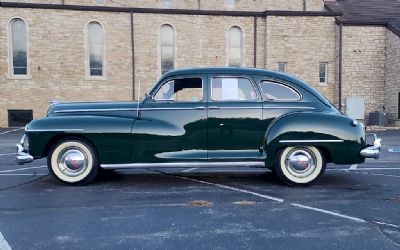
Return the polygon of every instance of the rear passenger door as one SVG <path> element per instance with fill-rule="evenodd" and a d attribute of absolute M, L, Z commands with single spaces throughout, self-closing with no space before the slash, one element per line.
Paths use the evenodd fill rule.
<path fill-rule="evenodd" d="M 210 75 L 209 80 L 208 102 L 207 111 L 208 115 L 207 122 L 207 145 L 208 159 L 211 161 L 222 161 L 231 160 L 236 161 L 245 160 L 258 160 L 261 156 L 260 149 L 263 140 L 262 123 L 262 100 L 258 89 L 251 76 L 228 76 Z"/>

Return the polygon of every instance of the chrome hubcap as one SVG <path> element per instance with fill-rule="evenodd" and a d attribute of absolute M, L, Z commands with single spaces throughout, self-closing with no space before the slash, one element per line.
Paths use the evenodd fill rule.
<path fill-rule="evenodd" d="M 309 176 L 315 170 L 316 166 L 316 160 L 314 154 L 307 149 L 293 149 L 292 151 L 288 153 L 286 158 L 285 160 L 285 164 L 288 171 L 293 175 L 297 177 L 303 178 Z"/>
<path fill-rule="evenodd" d="M 88 160 L 86 155 L 84 152 L 77 148 L 68 148 L 61 152 L 57 162 L 58 162 L 58 166 L 63 173 L 68 176 L 74 177 L 79 175 L 83 172 L 84 172 L 88 165 Z"/>

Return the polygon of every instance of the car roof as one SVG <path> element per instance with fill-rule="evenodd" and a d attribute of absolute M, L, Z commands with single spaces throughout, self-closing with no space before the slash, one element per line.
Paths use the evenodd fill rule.
<path fill-rule="evenodd" d="M 160 80 L 179 75 L 184 75 L 207 74 L 221 74 L 244 75 L 257 75 L 269 77 L 288 81 L 297 85 L 309 91 L 314 92 L 311 86 L 302 80 L 292 75 L 285 73 L 266 69 L 254 68 L 245 68 L 223 67 L 206 67 L 202 68 L 184 68 L 172 70 L 162 76 Z"/>
<path fill-rule="evenodd" d="M 168 72 L 161 77 L 158 82 L 153 88 L 150 92 L 151 93 L 155 90 L 157 85 L 162 81 L 170 77 L 173 77 L 181 75 L 186 75 L 209 74 L 216 74 L 239 75 L 255 75 L 264 76 L 290 82 L 310 92 L 311 93 L 327 105 L 330 106 L 329 102 L 326 98 L 304 81 L 292 75 L 285 73 L 266 69 L 254 68 L 245 68 L 223 67 L 203 67 L 201 68 L 183 68 L 172 70 Z"/>

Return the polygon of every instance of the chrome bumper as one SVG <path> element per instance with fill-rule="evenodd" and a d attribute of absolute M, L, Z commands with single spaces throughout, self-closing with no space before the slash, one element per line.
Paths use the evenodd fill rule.
<path fill-rule="evenodd" d="M 377 159 L 380 157 L 381 145 L 381 138 L 378 138 L 376 134 L 372 133 L 368 135 L 372 135 L 374 138 L 374 140 L 373 145 L 366 148 L 360 151 L 360 155 L 366 158 L 372 158 Z"/>
<path fill-rule="evenodd" d="M 27 163 L 31 162 L 34 160 L 33 156 L 31 156 L 26 150 L 25 151 L 23 146 L 24 140 L 26 135 L 22 135 L 24 136 L 22 137 L 20 143 L 17 144 L 17 155 L 16 160 L 17 164 L 21 165 Z"/>

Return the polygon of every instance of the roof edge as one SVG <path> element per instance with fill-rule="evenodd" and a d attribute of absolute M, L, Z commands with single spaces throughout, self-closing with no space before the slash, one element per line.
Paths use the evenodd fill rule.
<path fill-rule="evenodd" d="M 213 10 L 180 9 L 170 9 L 148 8 L 115 7 L 103 6 L 68 5 L 60 4 L 52 4 L 30 3 L 10 2 L 0 1 L 0 7 L 9 8 L 20 8 L 43 9 L 58 9 L 63 10 L 86 11 L 115 12 L 139 13 L 158 14 L 194 15 L 203 15 L 226 16 L 250 16 L 254 17 L 277 16 L 330 16 L 334 17 L 343 14 L 338 12 L 326 11 L 293 11 L 275 10 L 257 11 L 259 12 L 251 11 L 235 11 Z"/>
<path fill-rule="evenodd" d="M 387 25 L 387 28 L 391 31 L 396 35 L 399 37 L 400 37 L 400 30 L 391 24 L 389 22 Z"/>

